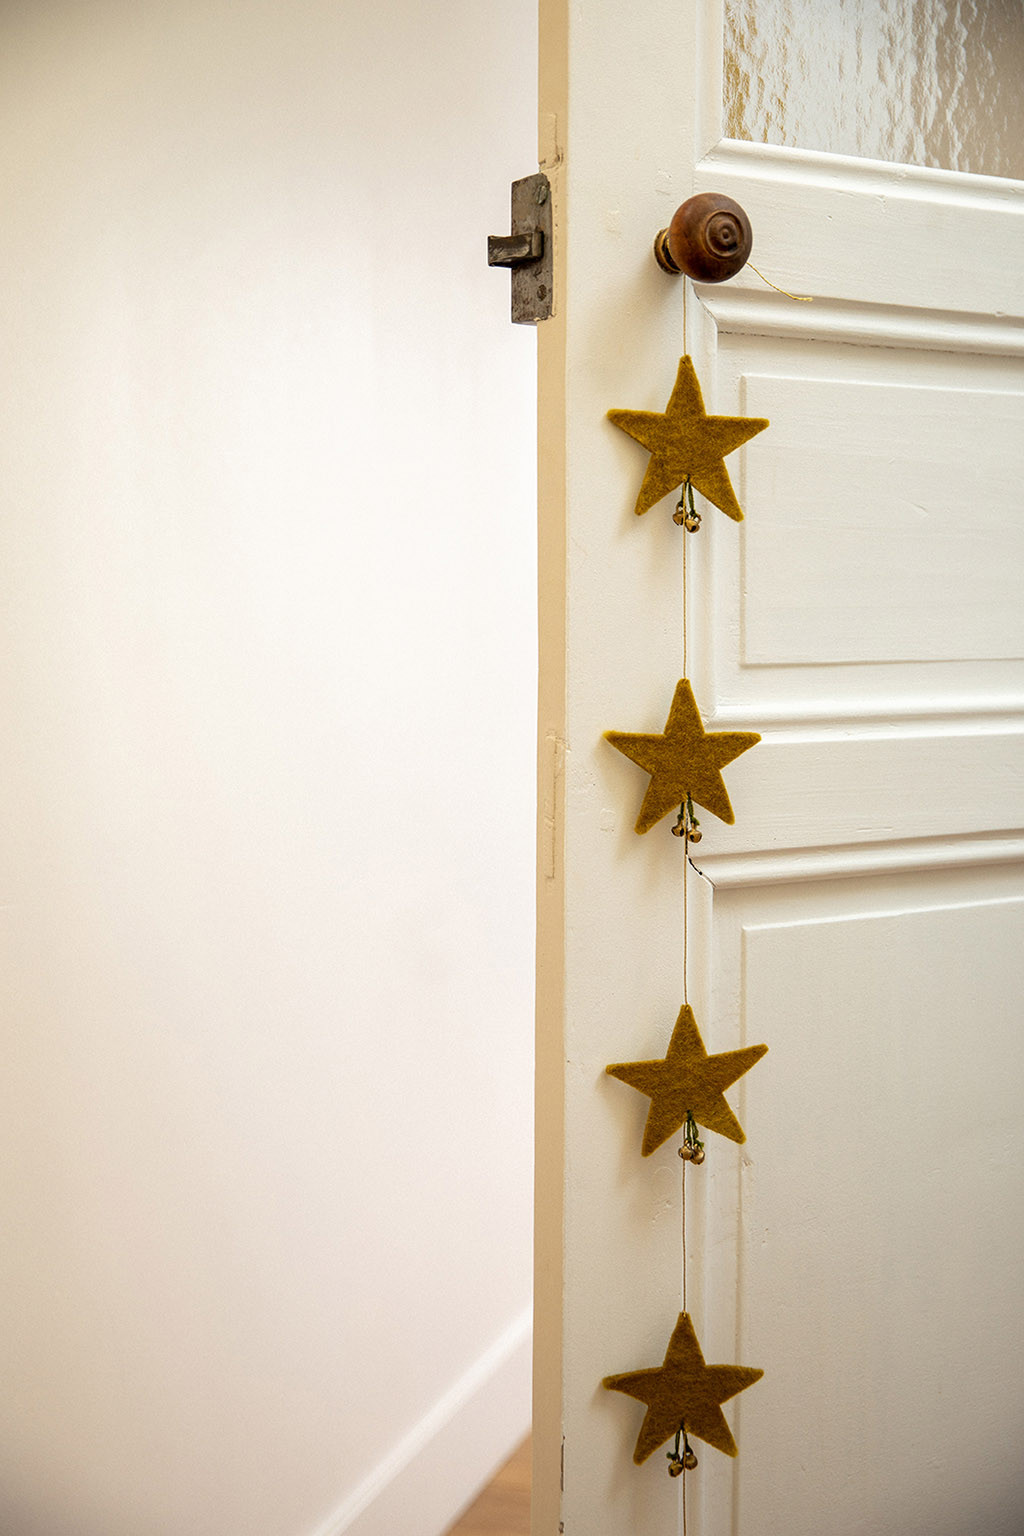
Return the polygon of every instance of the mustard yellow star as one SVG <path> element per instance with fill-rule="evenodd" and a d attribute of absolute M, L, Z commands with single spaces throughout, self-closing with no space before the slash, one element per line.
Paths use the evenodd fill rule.
<path fill-rule="evenodd" d="M 737 522 L 743 519 L 723 458 L 769 426 L 767 418 L 710 416 L 705 411 L 701 388 L 690 356 L 680 359 L 676 381 L 664 413 L 613 408 L 607 413 L 610 420 L 649 450 L 651 456 L 634 509 L 639 516 L 688 479 L 699 493 Z"/>
<path fill-rule="evenodd" d="M 665 729 L 662 734 L 642 734 L 608 731 L 604 735 L 609 742 L 652 776 L 634 830 L 643 834 L 689 794 L 694 801 L 730 825 L 735 819 L 720 769 L 761 740 L 758 732 L 706 732 L 688 679 L 681 679 L 677 684 Z"/>
<path fill-rule="evenodd" d="M 646 1404 L 647 1412 L 639 1432 L 633 1456 L 634 1463 L 640 1464 L 680 1429 L 731 1456 L 737 1456 L 737 1447 L 720 1405 L 763 1377 L 763 1370 L 735 1365 L 706 1365 L 689 1314 L 680 1313 L 661 1367 L 638 1370 L 604 1378 L 603 1387 L 624 1393 Z"/>
<path fill-rule="evenodd" d="M 678 1016 L 665 1058 L 608 1065 L 605 1071 L 648 1096 L 651 1100 L 642 1143 L 642 1156 L 648 1156 L 684 1125 L 688 1112 L 701 1125 L 740 1144 L 746 1139 L 740 1123 L 724 1098 L 724 1091 L 746 1073 L 769 1049 L 763 1044 L 708 1056 L 691 1008 L 684 1003 Z"/>

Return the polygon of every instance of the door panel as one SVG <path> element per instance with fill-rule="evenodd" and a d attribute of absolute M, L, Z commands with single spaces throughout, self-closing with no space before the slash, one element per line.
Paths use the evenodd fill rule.
<path fill-rule="evenodd" d="M 742 373 L 743 412 L 773 421 L 745 502 L 750 520 L 740 536 L 743 567 L 741 666 L 806 666 L 896 662 L 1014 659 L 1024 656 L 1024 613 L 1016 580 L 1024 562 L 1024 524 L 1007 522 L 1003 510 L 1024 478 L 1024 393 L 940 383 L 908 384 L 905 358 L 878 348 L 873 378 L 830 377 L 808 357 L 800 375 Z"/>
<path fill-rule="evenodd" d="M 735 1500 L 739 1531 L 818 1536 L 827 1511 L 830 1530 L 925 1536 L 966 1529 L 965 1521 L 1010 1536 L 1020 1530 L 1024 1477 L 1017 1451 L 1024 1399 L 1018 1332 L 1024 1236 L 1019 1097 L 1024 1061 L 1017 1006 L 1024 974 L 1021 934 L 1024 864 L 754 887 L 718 886 L 715 899 L 716 1018 L 734 1019 L 737 1042 L 770 1039 L 772 1048 L 740 1103 L 748 1140 L 731 1183 L 723 1171 L 710 1210 L 707 1250 L 709 1295 L 736 1294 L 736 1335 L 721 1346 L 767 1364 L 761 1400 L 737 1403 L 742 1452 L 721 1500 Z M 955 1489 L 940 1469 L 956 1466 Z"/>

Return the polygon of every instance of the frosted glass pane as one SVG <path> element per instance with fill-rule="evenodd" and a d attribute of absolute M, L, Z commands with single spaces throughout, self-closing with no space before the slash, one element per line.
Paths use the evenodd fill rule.
<path fill-rule="evenodd" d="M 1024 179 L 1024 0 L 725 0 L 725 134 L 730 137 L 904 163 Z"/>

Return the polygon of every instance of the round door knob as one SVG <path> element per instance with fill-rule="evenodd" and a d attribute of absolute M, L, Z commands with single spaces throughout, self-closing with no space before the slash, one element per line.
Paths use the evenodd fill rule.
<path fill-rule="evenodd" d="M 750 222 L 741 206 L 725 194 L 701 193 L 690 198 L 677 209 L 668 228 L 659 232 L 654 243 L 655 256 L 662 269 L 673 274 L 684 274 L 701 283 L 719 283 L 735 275 L 747 261 L 752 251 L 752 232 Z"/>

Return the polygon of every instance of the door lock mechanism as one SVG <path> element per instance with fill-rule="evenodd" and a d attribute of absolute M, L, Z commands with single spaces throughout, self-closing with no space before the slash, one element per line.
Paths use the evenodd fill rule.
<path fill-rule="evenodd" d="M 553 258 L 551 192 L 549 180 L 542 171 L 512 183 L 511 193 L 511 235 L 488 237 L 488 265 L 509 267 L 511 274 L 511 318 L 514 323 L 534 324 L 549 318 L 552 311 Z"/>

